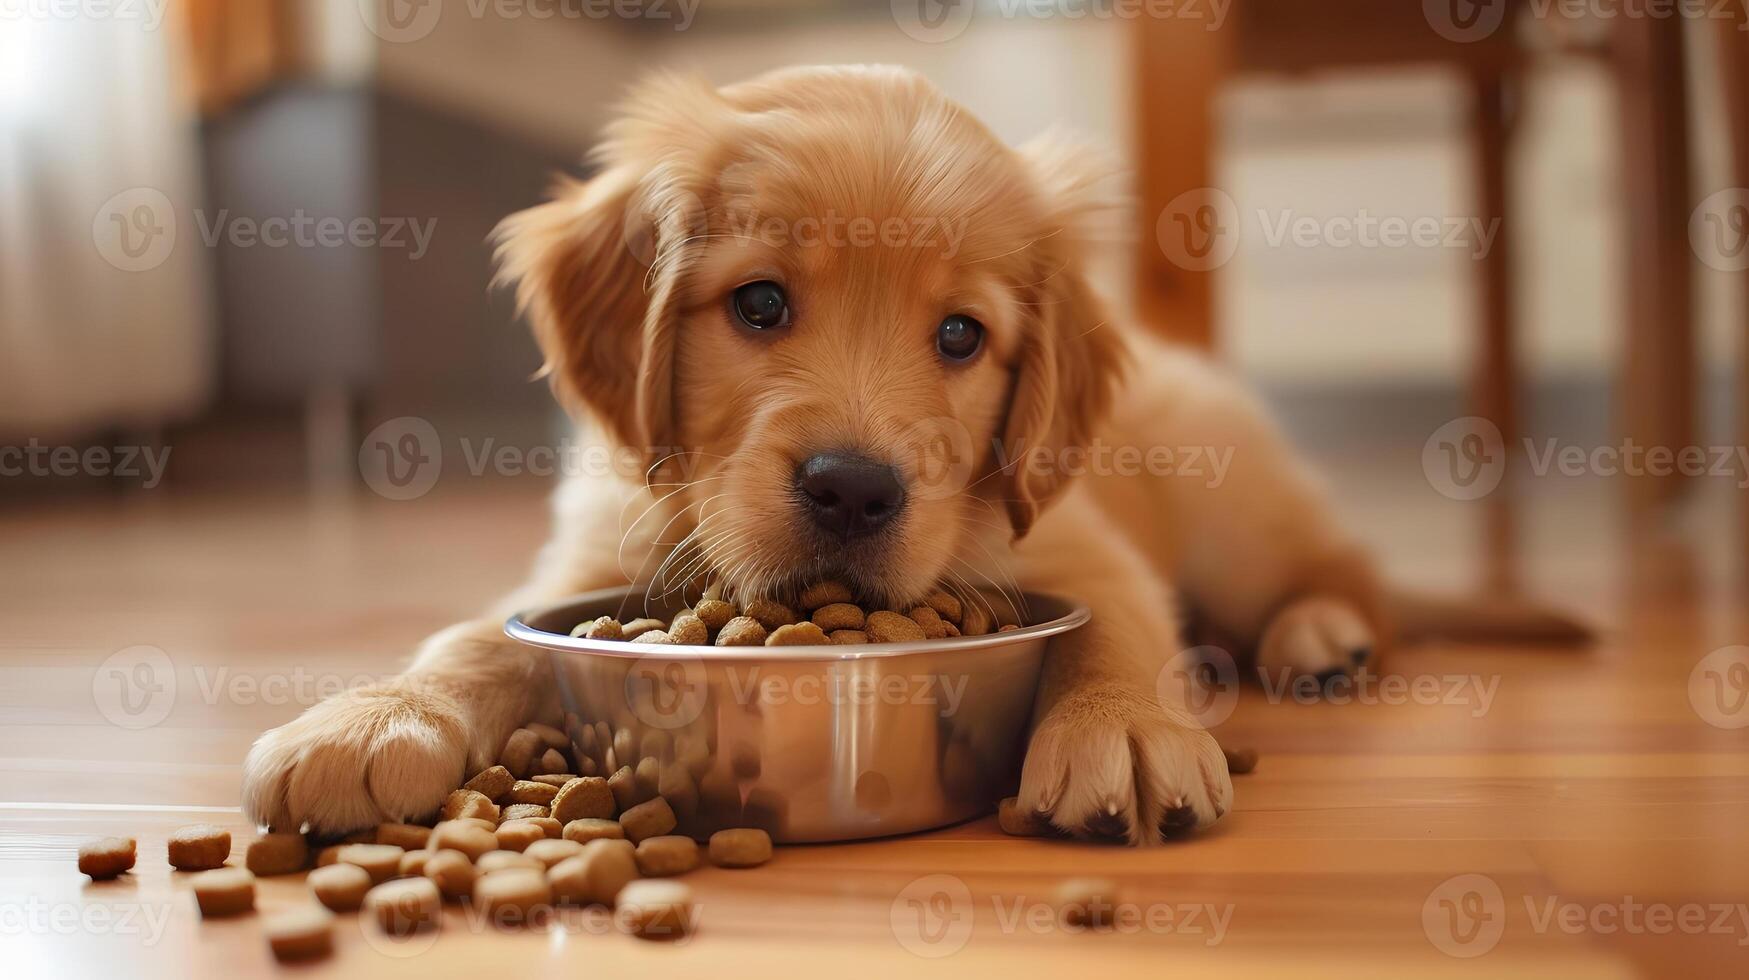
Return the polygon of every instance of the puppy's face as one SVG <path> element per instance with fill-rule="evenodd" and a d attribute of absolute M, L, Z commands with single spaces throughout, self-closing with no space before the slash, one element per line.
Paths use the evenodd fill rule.
<path fill-rule="evenodd" d="M 819 69 L 778 74 L 718 92 L 677 81 L 658 83 L 633 103 L 600 154 L 604 170 L 589 183 L 564 188 L 553 203 L 511 217 L 501 230 L 504 273 L 518 281 L 561 397 L 595 412 L 622 442 L 648 452 L 658 493 L 678 492 L 690 530 L 686 567 L 715 569 L 736 592 L 779 595 L 822 576 L 842 577 L 868 595 L 901 607 L 944 579 L 969 578 L 961 554 L 991 527 L 1022 534 L 1059 487 L 1047 456 L 1084 437 L 1108 404 L 1119 345 L 1084 282 L 1069 230 L 1083 173 L 1047 149 L 1030 158 L 1008 148 L 915 76 L 886 69 Z M 1047 455 L 1040 466 L 1021 461 L 1028 452 Z"/>

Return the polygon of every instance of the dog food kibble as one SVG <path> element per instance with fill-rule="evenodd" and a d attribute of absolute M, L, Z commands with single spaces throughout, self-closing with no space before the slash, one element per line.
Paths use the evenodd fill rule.
<path fill-rule="evenodd" d="M 528 820 L 517 820 L 500 825 L 495 832 L 499 849 L 521 853 L 530 844 L 536 841 L 547 839 L 544 829 L 538 825 Z"/>
<path fill-rule="evenodd" d="M 397 870 L 398 877 L 421 876 L 426 862 L 434 852 L 424 849 L 406 851 L 402 854 Z"/>
<path fill-rule="evenodd" d="M 597 839 L 624 839 L 625 833 L 618 821 L 610 819 L 594 818 L 582 818 L 571 821 L 564 826 L 562 833 L 564 839 L 582 843 Z"/>
<path fill-rule="evenodd" d="M 572 779 L 577 778 L 578 773 L 552 773 L 538 775 L 531 777 L 531 781 L 548 784 L 556 788 L 561 787 Z"/>
<path fill-rule="evenodd" d="M 1095 928 L 1111 926 L 1116 913 L 1117 887 L 1113 881 L 1101 878 L 1077 878 L 1064 881 L 1055 890 L 1054 899 L 1059 915 L 1064 923 L 1073 926 Z"/>
<path fill-rule="evenodd" d="M 194 893 L 199 911 L 203 917 L 217 917 L 237 914 L 254 909 L 255 887 L 255 875 L 246 869 L 227 867 L 198 873 L 191 880 L 191 889 Z"/>
<path fill-rule="evenodd" d="M 448 849 L 460 852 L 471 861 L 488 852 L 498 848 L 495 832 L 460 822 L 450 821 L 439 824 L 433 831 L 429 845 L 432 850 Z"/>
<path fill-rule="evenodd" d="M 523 727 L 537 735 L 546 747 L 563 751 L 570 749 L 570 740 L 565 732 L 554 726 L 538 722 L 528 722 Z"/>
<path fill-rule="evenodd" d="M 618 624 L 606 617 L 576 626 L 571 635 L 590 635 L 636 643 L 732 646 L 887 643 L 986 635 L 996 624 L 986 606 L 967 602 L 942 588 L 932 590 L 902 613 L 888 608 L 870 612 L 867 605 L 858 603 L 850 588 L 839 581 L 824 581 L 806 587 L 797 599 L 798 610 L 772 597 L 752 598 L 737 608 L 736 602 L 724 598 L 722 583 L 712 582 L 705 588 L 703 597 L 692 607 L 679 611 L 669 623 L 655 618 L 637 619 L 621 628 L 617 637 L 595 627 Z M 585 745 L 578 765 L 583 774 L 613 771 L 614 765 L 592 771 L 599 755 Z M 632 757 L 615 741 L 617 761 L 627 764 Z"/>
<path fill-rule="evenodd" d="M 177 829 L 167 840 L 167 854 L 169 863 L 174 868 L 187 871 L 208 870 L 223 866 L 230 854 L 231 838 L 228 831 L 206 824 L 200 824 Z"/>
<path fill-rule="evenodd" d="M 633 769 L 630 765 L 625 765 L 613 773 L 607 780 L 609 788 L 614 798 L 617 809 L 624 810 L 636 805 L 646 798 L 639 793 Z"/>
<path fill-rule="evenodd" d="M 847 586 L 841 582 L 829 580 L 814 584 L 803 591 L 799 599 L 800 605 L 805 609 L 812 611 L 834 604 L 848 604 L 854 602 L 853 594 Z"/>
<path fill-rule="evenodd" d="M 764 643 L 768 646 L 824 645 L 830 642 L 819 626 L 811 622 L 780 626 L 771 633 Z"/>
<path fill-rule="evenodd" d="M 326 909 L 316 906 L 304 906 L 287 911 L 276 913 L 265 920 L 263 930 L 273 955 L 280 961 L 310 960 L 331 953 L 334 915 Z"/>
<path fill-rule="evenodd" d="M 962 604 L 958 598 L 950 593 L 939 589 L 929 593 L 923 597 L 923 603 L 931 608 L 943 618 L 956 624 L 962 621 Z"/>
<path fill-rule="evenodd" d="M 544 872 L 546 867 L 543 863 L 522 853 L 508 850 L 495 850 L 481 856 L 475 863 L 476 874 L 487 875 L 497 871 L 511 869 L 526 869 Z"/>
<path fill-rule="evenodd" d="M 337 863 L 332 865 L 315 869 L 307 876 L 307 883 L 320 903 L 333 911 L 342 912 L 356 911 L 362 904 L 365 896 L 374 883 L 371 874 L 363 868 L 352 864 Z"/>
<path fill-rule="evenodd" d="M 981 605 L 973 603 L 965 607 L 960 625 L 961 634 L 965 636 L 975 636 L 984 635 L 990 632 L 992 622 L 988 611 Z"/>
<path fill-rule="evenodd" d="M 624 634 L 621 624 L 611 617 L 603 616 L 594 620 L 580 624 L 571 631 L 570 635 L 574 637 L 582 636 L 590 639 L 618 641 L 624 639 Z"/>
<path fill-rule="evenodd" d="M 719 867 L 730 868 L 744 868 L 757 866 L 771 859 L 772 853 L 772 843 L 768 832 L 755 828 L 736 828 L 718 831 L 710 837 L 708 849 L 711 862 Z"/>
<path fill-rule="evenodd" d="M 758 599 L 746 604 L 743 614 L 759 621 L 767 630 L 775 630 L 782 626 L 796 623 L 801 617 L 793 610 L 784 604 L 768 599 Z"/>
<path fill-rule="evenodd" d="M 560 750 L 548 748 L 536 762 L 536 772 L 558 772 L 563 771 L 568 767 L 568 763 L 564 755 Z"/>
<path fill-rule="evenodd" d="M 132 838 L 109 837 L 85 843 L 78 848 L 78 870 L 96 880 L 115 878 L 133 868 L 136 858 L 136 841 Z"/>
<path fill-rule="evenodd" d="M 676 617 L 670 627 L 670 632 L 676 643 L 687 645 L 704 645 L 709 643 L 709 629 L 702 619 L 696 615 L 684 614 Z"/>
<path fill-rule="evenodd" d="M 451 792 L 445 800 L 441 810 L 442 820 L 454 820 L 464 818 L 476 818 L 490 821 L 495 825 L 499 812 L 498 806 L 482 793 L 464 789 L 458 789 Z"/>
<path fill-rule="evenodd" d="M 549 806 L 560 788 L 547 783 L 530 780 L 518 780 L 513 785 L 508 796 L 508 802 L 512 804 L 534 804 L 544 806 Z"/>
<path fill-rule="evenodd" d="M 635 850 L 635 860 L 640 873 L 647 877 L 661 877 L 682 874 L 696 868 L 700 862 L 698 845 L 692 838 L 678 835 L 664 835 L 645 839 L 637 844 Z"/>
<path fill-rule="evenodd" d="M 1026 837 L 1048 836 L 1051 832 L 1051 827 L 1041 814 L 1018 807 L 1017 797 L 1009 797 L 1000 801 L 998 808 L 998 825 L 1003 832 L 1011 836 Z"/>
<path fill-rule="evenodd" d="M 757 620 L 748 616 L 737 616 L 729 621 L 719 632 L 715 642 L 716 646 L 755 646 L 764 644 L 768 634 L 766 628 Z"/>
<path fill-rule="evenodd" d="M 1245 748 L 1234 750 L 1228 750 L 1224 752 L 1230 773 L 1237 775 L 1249 774 L 1254 771 L 1259 757 L 1255 749 Z"/>
<path fill-rule="evenodd" d="M 459 900 L 471 894 L 477 872 L 467 854 L 454 850 L 442 850 L 434 852 L 425 863 L 423 876 L 435 885 L 444 899 Z"/>
<path fill-rule="evenodd" d="M 494 765 L 478 773 L 463 785 L 462 789 L 479 793 L 490 800 L 496 801 L 502 798 L 509 792 L 517 779 L 503 765 Z"/>
<path fill-rule="evenodd" d="M 654 757 L 645 757 L 640 759 L 634 770 L 634 778 L 638 791 L 641 795 L 639 802 L 646 801 L 656 795 L 659 782 L 661 765 L 658 759 Z M 621 807 L 621 812 L 628 808 Z"/>
<path fill-rule="evenodd" d="M 550 816 L 545 817 L 523 818 L 512 823 L 531 823 L 541 828 L 547 838 L 554 839 L 561 837 L 563 824 Z"/>
<path fill-rule="evenodd" d="M 343 845 L 336 856 L 338 863 L 355 865 L 365 870 L 374 882 L 379 884 L 394 877 L 398 872 L 403 849 L 392 845 L 368 844 Z"/>
<path fill-rule="evenodd" d="M 271 876 L 295 873 L 304 869 L 309 861 L 309 850 L 305 838 L 299 833 L 279 832 L 265 834 L 250 843 L 245 851 L 245 864 L 249 871 L 258 876 Z"/>
<path fill-rule="evenodd" d="M 735 605 L 719 599 L 705 599 L 695 605 L 693 613 L 711 630 L 719 630 L 737 615 Z"/>
<path fill-rule="evenodd" d="M 634 848 L 627 841 L 603 839 L 590 842 L 579 854 L 566 859 L 549 869 L 548 876 L 555 900 L 579 904 L 612 905 L 615 897 L 626 884 L 639 878 Z"/>
<path fill-rule="evenodd" d="M 546 745 L 539 735 L 526 728 L 519 728 L 508 737 L 499 757 L 499 763 L 519 780 L 535 773 L 535 765 L 546 749 Z"/>
<path fill-rule="evenodd" d="M 440 914 L 442 897 L 438 886 L 428 878 L 404 878 L 377 885 L 366 894 L 364 904 L 384 932 L 396 935 L 405 935 L 436 924 Z"/>
<path fill-rule="evenodd" d="M 545 839 L 532 843 L 524 852 L 528 857 L 539 862 L 543 867 L 550 868 L 563 860 L 580 853 L 585 845 L 572 839 L 560 839 Z"/>
<path fill-rule="evenodd" d="M 426 847 L 432 828 L 417 825 L 394 823 L 384 823 L 377 826 L 374 843 L 385 845 L 393 845 L 406 850 L 414 850 Z"/>
<path fill-rule="evenodd" d="M 508 805 L 502 809 L 500 826 L 505 822 L 520 820 L 550 817 L 550 808 L 541 805 L 520 803 Z"/>
<path fill-rule="evenodd" d="M 813 611 L 811 620 L 821 630 L 829 633 L 836 630 L 860 630 L 865 621 L 865 614 L 861 608 L 847 602 L 838 602 L 823 606 Z"/>
<path fill-rule="evenodd" d="M 510 924 L 524 922 L 536 909 L 549 905 L 552 900 L 552 890 L 543 869 L 509 868 L 484 875 L 476 881 L 473 894 L 474 905 L 484 911 L 497 924 Z"/>
<path fill-rule="evenodd" d="M 690 889 L 678 882 L 668 881 L 639 880 L 628 883 L 615 898 L 616 917 L 625 922 L 636 936 L 648 939 L 670 939 L 683 935 L 690 929 L 692 917 L 692 901 Z"/>
<path fill-rule="evenodd" d="M 657 796 L 626 811 L 618 817 L 627 839 L 636 844 L 648 838 L 668 834 L 674 830 L 677 822 L 669 803 L 663 797 Z"/>
<path fill-rule="evenodd" d="M 1010 632 L 1018 630 L 1020 627 L 1014 624 L 1000 626 L 997 630 L 998 633 Z"/>
<path fill-rule="evenodd" d="M 610 818 L 614 815 L 615 805 L 614 795 L 606 779 L 598 776 L 586 776 L 573 780 L 557 791 L 550 805 L 551 816 L 563 825 L 577 819 L 590 818 Z"/>
<path fill-rule="evenodd" d="M 911 642 L 924 640 L 926 635 L 922 627 L 908 617 L 892 611 L 884 610 L 868 614 L 864 629 L 872 643 Z"/>
<path fill-rule="evenodd" d="M 910 613 L 910 618 L 922 628 L 927 638 L 936 639 L 959 635 L 958 628 L 944 619 L 931 607 L 926 605 L 913 608 Z"/>

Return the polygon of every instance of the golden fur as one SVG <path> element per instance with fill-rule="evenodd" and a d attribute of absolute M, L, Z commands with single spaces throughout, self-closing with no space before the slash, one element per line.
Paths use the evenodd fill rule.
<path fill-rule="evenodd" d="M 499 231 L 501 265 L 539 339 L 558 398 L 647 459 L 649 481 L 571 477 L 556 494 L 556 532 L 528 585 L 491 614 L 432 636 L 400 681 L 332 699 L 258 741 L 245 768 L 245 809 L 258 821 L 336 831 L 428 812 L 468 771 L 487 764 L 517 723 L 554 712 L 549 685 L 532 683 L 545 661 L 502 637 L 502 613 L 519 605 L 632 581 L 667 590 L 712 568 L 741 594 L 782 593 L 821 575 L 840 575 L 899 609 L 938 582 L 1075 594 L 1094 609 L 1091 624 L 1056 641 L 1047 657 L 1019 795 L 1070 833 L 1146 843 L 1215 821 L 1230 806 L 1232 787 L 1221 751 L 1185 709 L 1161 699 L 1159 673 L 1177 650 L 1179 600 L 1195 607 L 1199 622 L 1269 665 L 1307 676 L 1352 669 L 1383 635 L 1371 572 L 1283 442 L 1244 391 L 1195 357 L 1140 341 L 1112 320 L 1086 280 L 1083 241 L 1101 168 L 1056 140 L 1011 150 L 917 75 L 888 67 L 786 70 L 720 90 L 674 77 L 643 85 L 596 155 L 596 177 L 559 186 L 552 201 L 508 218 Z M 843 448 L 892 463 L 911 492 L 891 531 L 841 547 L 823 547 L 797 509 L 791 476 L 799 459 Z M 1230 462 L 1218 481 L 1179 475 L 1074 474 L 1064 461 L 1096 441 L 1115 446 L 1227 448 Z M 753 279 L 779 279 L 790 293 L 795 322 L 771 337 L 732 324 L 725 297 Z M 954 312 L 975 316 L 987 329 L 986 349 L 964 364 L 946 364 L 933 347 L 937 323 Z M 876 235 L 824 235 L 824 225 L 859 220 Z M 964 460 L 929 448 L 945 444 L 970 452 Z"/>

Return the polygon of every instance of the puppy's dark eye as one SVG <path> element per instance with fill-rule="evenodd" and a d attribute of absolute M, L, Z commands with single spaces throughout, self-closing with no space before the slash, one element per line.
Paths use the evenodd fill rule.
<path fill-rule="evenodd" d="M 967 316 L 955 314 L 944 319 L 938 328 L 937 346 L 940 353 L 951 360 L 965 360 L 977 353 L 983 343 L 984 327 L 977 321 Z"/>
<path fill-rule="evenodd" d="M 731 306 L 736 317 L 748 327 L 757 330 L 775 329 L 788 323 L 789 315 L 786 296 L 781 286 L 769 280 L 762 280 L 739 286 L 732 295 Z"/>

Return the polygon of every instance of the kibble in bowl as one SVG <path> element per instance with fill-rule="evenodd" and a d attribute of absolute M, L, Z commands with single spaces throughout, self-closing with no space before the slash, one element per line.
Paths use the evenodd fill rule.
<path fill-rule="evenodd" d="M 977 817 L 1014 787 L 1043 653 L 1050 638 L 1077 628 L 1089 618 L 1084 606 L 1053 596 L 1027 593 L 1012 605 L 1000 597 L 933 593 L 900 609 L 858 604 L 843 583 L 826 582 L 780 600 L 743 600 L 721 594 L 679 594 L 647 603 L 644 588 L 599 591 L 519 614 L 505 625 L 513 639 L 550 651 L 576 769 L 605 779 L 607 795 L 591 790 L 592 808 L 560 817 L 558 802 L 582 791 L 555 794 L 552 815 L 566 823 L 595 816 L 611 800 L 631 841 L 674 833 L 705 842 L 717 830 L 746 827 L 764 830 L 778 843 L 846 840 L 920 831 Z M 622 814 L 660 792 L 675 822 L 627 823 Z M 704 642 L 674 643 L 677 632 L 696 639 L 702 629 Z"/>

